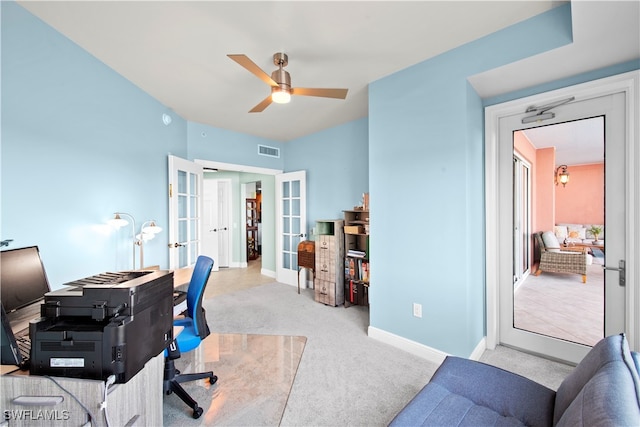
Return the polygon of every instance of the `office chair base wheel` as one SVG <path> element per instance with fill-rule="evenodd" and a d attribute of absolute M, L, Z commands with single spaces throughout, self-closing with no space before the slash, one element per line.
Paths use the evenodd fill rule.
<path fill-rule="evenodd" d="M 213 377 L 209 377 L 209 380 L 210 384 L 215 384 L 217 382 L 218 378 L 216 375 L 211 376 Z"/>
<path fill-rule="evenodd" d="M 192 415 L 194 419 L 198 419 L 202 414 L 203 413 L 203 409 L 201 407 L 197 406 L 196 405 L 193 409 L 193 415 Z"/>

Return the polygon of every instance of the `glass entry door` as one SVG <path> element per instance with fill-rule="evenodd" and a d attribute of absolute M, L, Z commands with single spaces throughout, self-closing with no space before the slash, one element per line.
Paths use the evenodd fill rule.
<path fill-rule="evenodd" d="M 500 343 L 578 364 L 594 343 L 578 335 L 573 338 L 566 336 L 566 329 L 575 328 L 579 334 L 589 328 L 595 327 L 596 338 L 625 332 L 625 315 L 626 305 L 625 288 L 619 284 L 624 273 L 617 270 L 620 260 L 624 260 L 626 232 L 624 187 L 625 177 L 625 93 L 618 93 L 569 103 L 553 109 L 555 117 L 540 123 L 523 124 L 523 118 L 531 113 L 523 113 L 499 119 L 499 139 L 504 143 L 499 166 L 507 178 L 499 181 L 500 195 L 511 202 L 502 204 L 500 218 L 513 218 L 508 225 L 500 225 L 513 237 L 518 226 L 515 221 L 521 216 L 513 213 L 526 208 L 521 201 L 512 198 L 522 190 L 521 173 L 513 174 L 514 136 L 516 132 L 544 126 L 551 129 L 562 124 L 598 119 L 601 124 L 602 152 L 604 177 L 600 179 L 600 189 L 590 187 L 585 181 L 590 178 L 578 174 L 579 162 L 568 167 L 570 178 L 565 187 L 585 185 L 585 190 L 577 202 L 588 201 L 591 194 L 591 201 L 576 207 L 573 213 L 577 218 L 595 204 L 595 194 L 604 192 L 603 221 L 606 246 L 595 247 L 587 242 L 586 227 L 584 237 L 578 229 L 574 244 L 560 237 L 558 251 L 578 251 L 582 259 L 587 259 L 587 276 L 584 284 L 579 273 L 542 272 L 540 277 L 529 276 L 526 281 L 543 277 L 554 282 L 542 291 L 542 284 L 534 288 L 541 298 L 548 297 L 549 303 L 533 298 L 526 299 L 529 316 L 525 323 L 519 316 L 518 303 L 522 301 L 523 287 L 513 288 L 513 273 L 521 269 L 520 244 L 500 246 L 500 256 L 515 261 L 513 265 L 501 264 L 499 275 L 499 329 Z M 544 156 L 561 156 L 559 143 L 557 147 L 548 147 L 546 154 L 537 149 L 535 169 L 535 205 L 528 210 L 533 213 L 534 232 L 555 231 L 565 220 L 556 221 L 557 205 L 570 198 L 558 176 L 559 165 Z M 578 303 L 590 293 L 596 294 L 594 300 L 588 304 Z M 575 320 L 567 320 L 568 308 L 579 311 Z M 595 256 L 602 256 L 602 265 L 592 265 Z M 544 187 L 554 194 L 553 198 L 545 199 Z M 563 304 L 566 309 L 554 309 L 551 302 Z M 587 320 L 599 317 L 594 326 L 588 326 Z M 586 225 L 583 220 L 575 220 L 582 226 Z M 579 148 L 575 155 L 581 154 Z"/>

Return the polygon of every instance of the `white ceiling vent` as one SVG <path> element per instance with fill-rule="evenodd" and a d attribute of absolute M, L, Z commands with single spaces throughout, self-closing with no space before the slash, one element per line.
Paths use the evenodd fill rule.
<path fill-rule="evenodd" d="M 260 155 L 278 158 L 280 157 L 279 150 L 279 148 L 271 147 L 263 145 L 258 145 L 258 154 Z"/>

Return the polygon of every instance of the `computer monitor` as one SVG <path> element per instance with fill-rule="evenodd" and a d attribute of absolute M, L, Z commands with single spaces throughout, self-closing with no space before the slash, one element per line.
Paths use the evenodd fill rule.
<path fill-rule="evenodd" d="M 38 246 L 36 246 L 0 251 L 0 280 L 1 300 L 5 310 L 9 313 L 43 299 L 45 293 L 50 291 L 49 283 L 40 256 Z"/>

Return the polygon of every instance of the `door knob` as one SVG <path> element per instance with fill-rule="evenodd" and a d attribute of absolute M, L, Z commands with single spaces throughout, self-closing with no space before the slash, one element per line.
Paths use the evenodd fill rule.
<path fill-rule="evenodd" d="M 186 245 L 177 242 L 175 243 L 169 243 L 168 246 L 169 248 L 173 248 L 182 247 Z"/>

